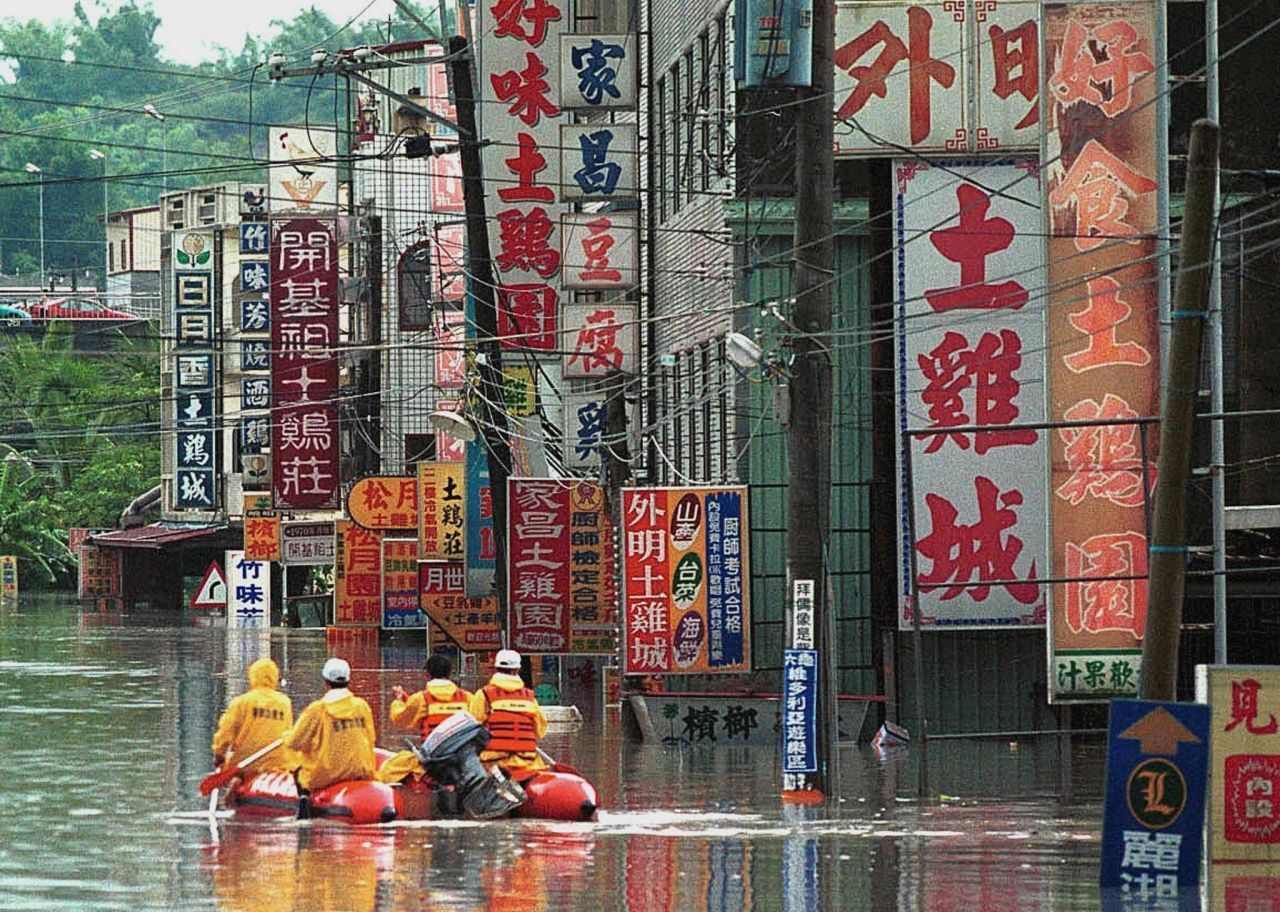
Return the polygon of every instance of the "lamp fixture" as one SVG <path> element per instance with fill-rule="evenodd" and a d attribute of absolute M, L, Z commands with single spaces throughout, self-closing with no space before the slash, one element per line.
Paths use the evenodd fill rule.
<path fill-rule="evenodd" d="M 456 412 L 445 409 L 438 409 L 431 412 L 428 417 L 428 421 L 434 428 L 445 432 L 458 439 L 469 442 L 475 440 L 477 435 L 475 427 L 466 417 Z"/>
<path fill-rule="evenodd" d="M 729 359 L 738 367 L 744 370 L 751 370 L 761 365 L 763 357 L 763 352 L 760 346 L 750 338 L 740 333 L 731 331 L 725 336 L 726 353 Z"/>

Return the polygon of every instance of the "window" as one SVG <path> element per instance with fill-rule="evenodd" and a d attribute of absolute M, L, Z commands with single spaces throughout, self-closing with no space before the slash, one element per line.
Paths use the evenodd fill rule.
<path fill-rule="evenodd" d="M 436 436 L 434 432 L 425 434 L 406 434 L 404 439 L 405 467 L 406 474 L 416 475 L 416 468 L 419 463 L 434 461 L 436 457 Z"/>
<path fill-rule="evenodd" d="M 407 249 L 399 259 L 397 267 L 397 279 L 399 314 L 399 329 L 404 330 L 426 330 L 431 328 L 432 305 L 430 244 L 426 241 L 420 241 Z"/>

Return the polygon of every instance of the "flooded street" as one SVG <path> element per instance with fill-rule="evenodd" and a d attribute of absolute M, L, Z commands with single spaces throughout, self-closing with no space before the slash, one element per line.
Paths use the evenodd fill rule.
<path fill-rule="evenodd" d="M 240 690 L 249 649 L 220 627 L 200 626 L 179 614 L 99 615 L 70 603 L 41 600 L 0 616 L 0 749 L 11 785 L 0 807 L 0 909 L 159 910 L 628 910 L 632 912 L 750 910 L 1096 910 L 1102 752 L 1097 742 L 1079 745 L 1066 801 L 1056 740 L 937 742 L 930 747 L 931 802 L 917 801 L 915 759 L 905 750 L 883 758 L 866 745 L 846 747 L 841 757 L 843 801 L 817 812 L 780 806 L 777 748 L 677 748 L 623 743 L 616 722 L 546 739 L 549 753 L 578 767 L 599 788 L 602 809 L 598 823 L 496 822 L 418 822 L 361 828 L 299 822 L 210 822 L 196 784 L 210 770 L 209 739 L 226 700 Z M 297 710 L 320 693 L 319 667 L 327 653 L 321 630 L 274 631 L 269 644 Z M 382 746 L 401 747 L 385 718 L 392 683 L 420 686 L 425 650 L 382 649 L 382 669 L 356 667 L 352 688 L 372 699 Z"/>

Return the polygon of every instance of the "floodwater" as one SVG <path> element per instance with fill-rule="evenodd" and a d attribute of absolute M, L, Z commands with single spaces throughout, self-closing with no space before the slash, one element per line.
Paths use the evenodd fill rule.
<path fill-rule="evenodd" d="M 784 809 L 778 800 L 779 756 L 775 748 L 669 747 L 622 742 L 615 716 L 544 745 L 595 781 L 603 808 L 596 823 L 423 822 L 356 828 L 330 823 L 210 821 L 196 784 L 210 770 L 209 739 L 225 700 L 241 690 L 246 665 L 268 648 L 280 664 L 296 710 L 321 692 L 317 671 L 326 653 L 323 631 L 271 631 L 266 637 L 224 630 L 177 612 L 127 616 L 99 613 L 71 602 L 43 599 L 0 613 L 0 752 L 8 782 L 0 808 L 0 910 L 342 910 L 348 912 L 399 910 L 627 910 L 631 912 L 722 912 L 726 910 L 912 910 L 916 912 L 1097 910 L 1102 753 L 1097 743 L 1077 743 L 1071 763 L 1060 762 L 1059 740 L 934 742 L 929 748 L 931 799 L 918 800 L 916 758 L 910 749 L 882 757 L 865 744 L 842 751 L 842 801 L 821 809 Z M 356 658 L 353 684 L 385 719 L 391 684 L 420 685 L 424 651 L 398 648 Z M 379 728 L 382 746 L 399 748 L 399 734 Z"/>

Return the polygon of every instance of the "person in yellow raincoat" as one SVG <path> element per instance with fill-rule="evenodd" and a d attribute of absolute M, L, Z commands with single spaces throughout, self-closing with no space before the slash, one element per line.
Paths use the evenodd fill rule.
<path fill-rule="evenodd" d="M 376 770 L 374 721 L 368 703 L 349 691 L 350 668 L 347 662 L 339 658 L 330 658 L 323 667 L 322 675 L 327 687 L 326 694 L 306 707 L 293 727 L 283 735 L 285 746 L 299 752 L 301 763 L 298 778 L 300 803 L 299 816 L 304 818 L 309 812 L 308 793 L 340 781 L 373 779 Z"/>
<path fill-rule="evenodd" d="M 531 689 L 526 687 L 519 674 L 521 659 L 515 650 L 499 650 L 495 659 L 495 671 L 489 682 L 472 696 L 469 709 L 472 716 L 486 725 L 492 739 L 480 756 L 481 763 L 498 765 L 519 780 L 547 766 L 538 752 L 538 743 L 546 733 L 547 721 Z"/>
<path fill-rule="evenodd" d="M 418 732 L 424 740 L 442 721 L 455 713 L 468 710 L 471 694 L 451 680 L 452 663 L 448 656 L 436 652 L 427 659 L 426 670 L 430 677 L 424 690 L 410 694 L 399 685 L 392 687 L 393 700 L 389 713 L 391 722 L 401 728 Z M 394 754 L 378 768 L 378 779 L 390 783 L 399 782 L 410 776 L 421 778 L 426 772 L 413 752 L 405 750 Z"/>
<path fill-rule="evenodd" d="M 216 767 L 249 756 L 279 738 L 293 723 L 292 705 L 288 696 L 278 690 L 280 669 L 271 658 L 260 658 L 250 665 L 247 675 L 250 689 L 233 699 L 222 715 L 212 741 L 211 749 Z M 246 773 L 265 771 L 293 771 L 297 765 L 297 756 L 291 751 L 281 747 L 266 754 L 246 768 Z"/>

